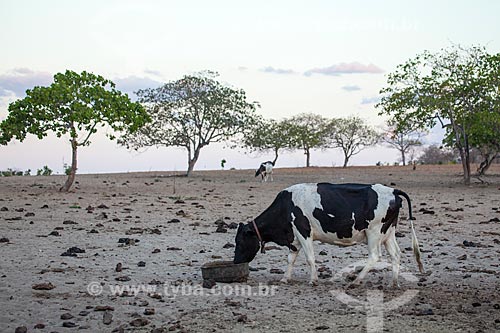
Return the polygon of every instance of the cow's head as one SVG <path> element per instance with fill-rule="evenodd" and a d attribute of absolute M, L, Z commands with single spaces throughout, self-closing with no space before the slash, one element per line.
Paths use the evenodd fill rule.
<path fill-rule="evenodd" d="M 259 240 L 255 231 L 252 225 L 240 223 L 237 232 L 235 241 L 236 243 L 235 250 L 235 254 L 233 262 L 236 264 L 241 263 L 248 262 L 252 261 L 255 257 L 260 247 Z"/>

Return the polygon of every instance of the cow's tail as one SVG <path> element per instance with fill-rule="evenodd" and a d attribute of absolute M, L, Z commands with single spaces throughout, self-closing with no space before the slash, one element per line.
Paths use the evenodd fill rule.
<path fill-rule="evenodd" d="M 259 176 L 261 173 L 261 168 L 259 167 L 260 168 L 256 170 L 255 177 Z"/>
<path fill-rule="evenodd" d="M 413 222 L 414 219 L 412 215 L 411 201 L 408 195 L 404 192 L 399 190 L 394 190 L 395 195 L 402 196 L 407 200 L 409 213 L 409 218 L 412 236 L 412 247 L 418 266 L 420 272 L 424 274 L 424 270 L 423 265 L 421 259 L 421 254 L 418 241 L 415 230 Z"/>

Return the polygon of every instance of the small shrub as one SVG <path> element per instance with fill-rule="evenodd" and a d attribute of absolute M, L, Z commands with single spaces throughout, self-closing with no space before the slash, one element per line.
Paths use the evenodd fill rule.
<path fill-rule="evenodd" d="M 51 175 L 53 171 L 46 165 L 41 169 L 38 169 L 37 172 L 37 176 L 49 176 Z"/>

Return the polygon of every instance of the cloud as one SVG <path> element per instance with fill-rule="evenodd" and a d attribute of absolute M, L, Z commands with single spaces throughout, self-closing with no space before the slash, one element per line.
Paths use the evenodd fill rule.
<path fill-rule="evenodd" d="M 282 69 L 276 68 L 269 66 L 266 67 L 260 70 L 261 71 L 266 73 L 283 74 L 295 74 L 296 72 L 290 69 Z"/>
<path fill-rule="evenodd" d="M 53 76 L 49 72 L 36 71 L 26 68 L 16 68 L 5 74 L 0 75 L 0 97 L 4 96 L 8 96 L 13 94 L 17 97 L 24 97 L 26 89 L 31 89 L 36 86 L 47 86 L 51 84 L 53 80 Z"/>
<path fill-rule="evenodd" d="M 157 70 L 149 69 L 145 69 L 144 72 L 146 74 L 148 74 L 161 77 L 161 72 Z"/>
<path fill-rule="evenodd" d="M 238 69 L 240 71 L 246 71 L 248 68 L 244 66 L 239 66 Z"/>
<path fill-rule="evenodd" d="M 141 89 L 156 88 L 162 85 L 164 83 L 145 77 L 129 76 L 122 78 L 116 78 L 112 80 L 116 85 L 117 89 L 121 91 L 130 95 L 137 91 Z"/>
<path fill-rule="evenodd" d="M 381 98 L 379 96 L 376 96 L 372 97 L 366 97 L 362 99 L 361 104 L 374 104 L 380 102 Z"/>
<path fill-rule="evenodd" d="M 354 91 L 358 91 L 362 89 L 359 86 L 355 85 L 347 85 L 340 88 L 342 89 L 349 92 Z"/>
<path fill-rule="evenodd" d="M 322 68 L 314 68 L 309 70 L 304 73 L 305 76 L 310 76 L 313 74 L 320 74 L 332 76 L 337 76 L 343 74 L 367 74 L 365 73 L 373 74 L 383 73 L 383 70 L 377 66 L 373 64 L 364 65 L 358 62 L 352 62 L 350 63 L 345 63 L 335 64 L 331 66 Z"/>

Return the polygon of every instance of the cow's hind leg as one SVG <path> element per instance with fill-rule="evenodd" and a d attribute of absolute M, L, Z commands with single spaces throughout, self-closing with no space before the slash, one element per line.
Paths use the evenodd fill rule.
<path fill-rule="evenodd" d="M 400 262 L 401 252 L 396 240 L 395 235 L 395 231 L 393 230 L 388 238 L 385 243 L 385 247 L 391 258 L 392 268 L 392 279 L 390 283 L 390 287 L 399 287 L 398 276 L 399 276 Z"/>
<path fill-rule="evenodd" d="M 380 255 L 380 233 L 376 231 L 369 232 L 368 229 L 366 233 L 367 238 L 368 252 L 368 258 L 367 262 L 365 266 L 354 281 L 353 284 L 361 284 L 362 279 L 364 279 L 367 274 L 376 263 L 379 259 Z"/>
<path fill-rule="evenodd" d="M 284 276 L 281 280 L 282 283 L 288 283 L 291 278 L 292 270 L 296 260 L 301 248 L 301 246 L 297 243 L 298 244 L 293 244 L 297 250 L 296 251 L 290 250 L 289 254 L 288 255 L 288 262 L 287 271 L 286 271 Z"/>
<path fill-rule="evenodd" d="M 310 268 L 310 280 L 309 284 L 314 286 L 319 284 L 318 283 L 318 276 L 315 265 L 315 258 L 313 245 L 313 241 L 310 237 L 305 240 L 304 245 L 305 246 L 303 246 L 305 254 L 306 260 Z"/>

